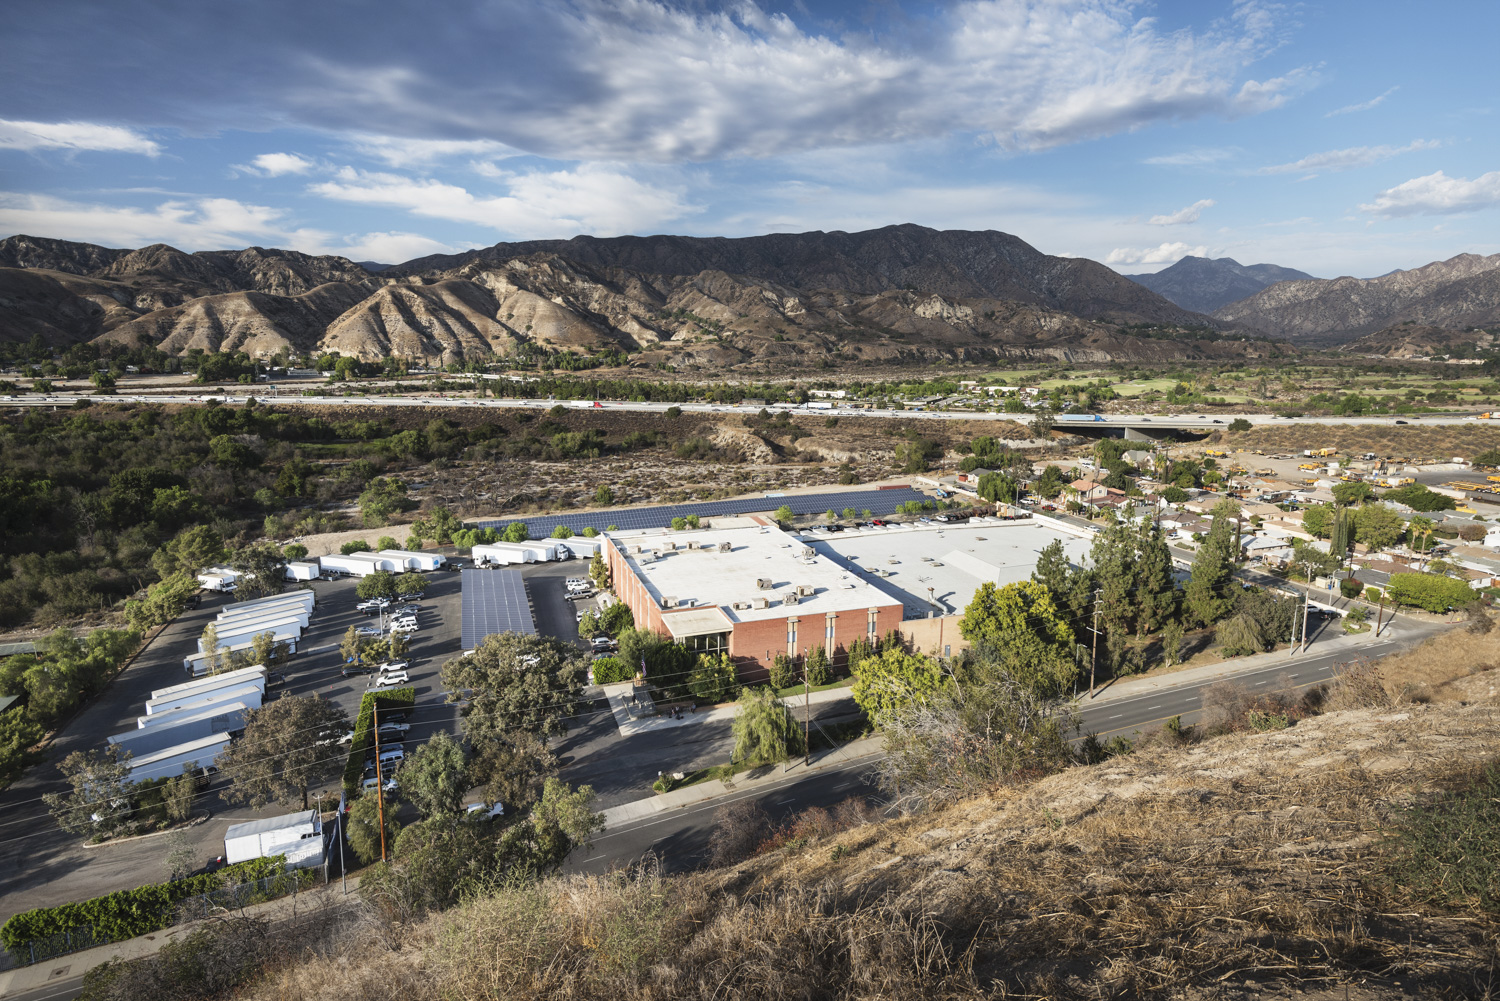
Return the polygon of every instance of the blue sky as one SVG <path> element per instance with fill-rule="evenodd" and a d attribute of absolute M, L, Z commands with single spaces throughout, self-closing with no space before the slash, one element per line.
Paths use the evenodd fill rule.
<path fill-rule="evenodd" d="M 1126 273 L 1158 270 L 1188 253 L 1280 264 L 1323 276 L 1371 276 L 1464 253 L 1500 253 L 1500 116 L 1493 42 L 1500 34 L 1500 4 L 1473 2 L 1330 2 L 1055 0 L 702 2 L 645 0 L 285 2 L 10 0 L 0 41 L 0 235 L 23 233 L 126 247 L 164 241 L 187 251 L 261 244 L 387 262 L 507 240 L 647 233 L 741 236 L 769 232 L 864 229 L 899 223 L 1012 232 L 1048 253 L 1096 258 Z"/>

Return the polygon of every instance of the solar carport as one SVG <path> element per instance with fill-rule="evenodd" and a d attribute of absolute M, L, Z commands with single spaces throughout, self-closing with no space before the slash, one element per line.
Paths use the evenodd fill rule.
<path fill-rule="evenodd" d="M 497 570 L 464 570 L 461 575 L 462 601 L 462 650 L 473 650 L 489 635 L 506 632 L 536 635 L 536 629 L 522 575 L 519 571 Z"/>
<path fill-rule="evenodd" d="M 774 511 L 785 505 L 796 515 L 821 514 L 831 509 L 839 513 L 848 508 L 858 511 L 870 510 L 872 516 L 883 517 L 893 513 L 905 502 L 931 500 L 928 496 L 912 488 L 897 488 L 884 490 L 845 491 L 730 500 L 692 502 L 683 504 L 619 509 L 564 515 L 478 522 L 480 528 L 492 527 L 501 531 L 515 520 L 525 521 L 530 538 L 547 539 L 559 524 L 566 525 L 577 533 L 588 527 L 603 531 L 613 526 L 622 531 L 669 527 L 673 518 L 697 515 L 701 518 L 721 517 Z"/>

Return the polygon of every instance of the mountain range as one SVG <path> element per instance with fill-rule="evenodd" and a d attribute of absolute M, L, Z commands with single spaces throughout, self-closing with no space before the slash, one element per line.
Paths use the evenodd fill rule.
<path fill-rule="evenodd" d="M 1264 355 L 1274 347 L 1239 336 L 1216 338 L 1211 319 L 1184 309 L 1094 261 L 1047 256 L 1009 234 L 897 226 L 861 233 L 811 233 L 730 240 L 663 236 L 516 243 L 386 266 L 271 249 L 185 253 L 161 244 L 129 251 L 23 236 L 0 240 L 0 336 L 13 340 L 39 335 L 56 345 L 96 339 L 132 346 L 153 344 L 168 352 L 243 350 L 257 356 L 333 350 L 370 359 L 392 354 L 431 364 L 530 350 L 590 353 L 611 349 L 630 352 L 633 361 L 717 368 L 828 367 L 842 363 L 1006 357 L 1086 362 Z M 1191 329 L 1192 337 L 1178 341 L 1171 334 Z"/>
<path fill-rule="evenodd" d="M 1230 258 L 1212 259 L 1188 255 L 1166 269 L 1152 274 L 1141 274 L 1126 276 L 1183 308 L 1203 313 L 1211 313 L 1220 308 L 1249 296 L 1274 283 L 1291 280 L 1315 280 L 1312 276 L 1303 272 L 1270 264 L 1242 265 Z"/>

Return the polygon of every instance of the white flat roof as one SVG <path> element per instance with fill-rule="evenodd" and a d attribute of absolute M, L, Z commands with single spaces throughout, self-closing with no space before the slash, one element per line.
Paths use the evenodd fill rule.
<path fill-rule="evenodd" d="M 982 583 L 989 581 L 1001 586 L 1029 579 L 1041 550 L 1055 540 L 1061 541 L 1066 556 L 1073 565 L 1087 565 L 1092 542 L 1030 521 L 997 522 L 953 527 L 934 525 L 869 532 L 843 532 L 808 540 L 827 560 L 897 596 L 904 606 L 906 618 L 923 618 L 934 611 L 941 615 L 962 613 Z M 888 572 L 890 576 L 877 576 L 876 570 Z"/>
<path fill-rule="evenodd" d="M 800 554 L 810 550 L 806 543 L 773 527 L 749 527 L 673 532 L 611 533 L 638 579 L 661 608 L 662 598 L 675 598 L 679 604 L 719 605 L 732 622 L 778 619 L 791 615 L 815 615 L 893 605 L 900 599 L 866 581 L 846 567 L 815 552 L 806 560 Z M 813 593 L 799 596 L 795 605 L 784 605 L 782 600 L 800 587 L 811 588 Z M 734 608 L 734 603 L 753 603 L 756 598 L 771 599 L 768 608 Z M 771 587 L 762 590 L 756 583 L 763 579 L 771 582 Z M 660 550 L 663 555 L 648 560 L 649 550 Z M 731 544 L 728 552 L 717 551 L 723 541 Z M 665 551 L 668 544 L 675 544 L 675 551 Z M 634 545 L 648 552 L 633 553 Z"/>

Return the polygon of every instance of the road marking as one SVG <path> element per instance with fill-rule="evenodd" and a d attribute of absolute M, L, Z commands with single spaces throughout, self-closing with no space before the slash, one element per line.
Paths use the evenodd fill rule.
<path fill-rule="evenodd" d="M 1116 719 L 1121 718 L 1123 714 L 1119 714 L 1114 716 L 1109 717 L 1109 719 Z"/>
<path fill-rule="evenodd" d="M 1148 707 L 1148 710 L 1154 710 L 1163 708 L 1163 706 L 1159 705 L 1156 706 Z"/>
<path fill-rule="evenodd" d="M 1267 680 L 1263 680 L 1259 682 L 1255 682 L 1257 686 L 1264 685 L 1269 683 L 1269 679 Z"/>
<path fill-rule="evenodd" d="M 777 801 L 776 805 L 788 805 L 796 801 L 794 799 L 784 799 L 786 800 Z"/>

